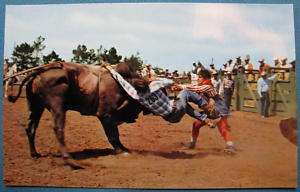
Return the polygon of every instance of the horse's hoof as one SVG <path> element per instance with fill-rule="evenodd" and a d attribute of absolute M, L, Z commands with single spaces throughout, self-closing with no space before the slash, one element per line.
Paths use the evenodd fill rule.
<path fill-rule="evenodd" d="M 32 152 L 31 157 L 35 159 L 38 159 L 42 156 L 38 153 L 33 153 Z"/>
<path fill-rule="evenodd" d="M 115 155 L 122 154 L 127 154 L 128 155 L 129 154 L 129 150 L 115 149 L 114 152 Z"/>
<path fill-rule="evenodd" d="M 69 159 L 64 159 L 65 165 L 67 165 L 71 167 L 72 169 L 76 170 L 80 169 L 84 169 L 84 167 L 78 163 L 73 160 Z"/>

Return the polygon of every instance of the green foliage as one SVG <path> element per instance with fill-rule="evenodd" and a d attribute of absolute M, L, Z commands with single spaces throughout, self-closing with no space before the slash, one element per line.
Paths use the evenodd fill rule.
<path fill-rule="evenodd" d="M 94 64 L 98 62 L 99 60 L 99 58 L 96 54 L 94 49 L 87 50 L 89 49 L 85 46 L 87 45 L 78 45 L 76 50 L 75 48 L 72 52 L 74 56 L 72 56 L 74 57 L 70 60 L 77 63 L 88 64 Z"/>
<path fill-rule="evenodd" d="M 43 62 L 46 63 L 58 61 L 63 61 L 55 51 L 52 51 L 51 53 L 45 56 L 43 56 Z"/>
<path fill-rule="evenodd" d="M 128 64 L 130 67 L 131 68 L 135 71 L 140 71 L 142 70 L 143 62 L 142 58 L 140 56 L 138 52 L 136 55 L 131 55 L 130 58 L 126 58 L 126 56 L 124 60 L 127 64 L 128 62 Z"/>
<path fill-rule="evenodd" d="M 115 64 L 119 63 L 122 58 L 122 56 L 117 54 L 117 52 L 116 48 L 112 47 L 108 52 L 108 50 L 104 50 L 104 52 L 102 53 L 100 53 L 100 57 L 102 60 L 111 64 Z"/>
<path fill-rule="evenodd" d="M 154 72 L 157 74 L 159 74 L 164 71 L 162 68 L 157 67 L 153 67 Z"/>
<path fill-rule="evenodd" d="M 33 67 L 37 66 L 38 58 L 38 57 L 33 56 L 33 54 L 35 50 L 35 48 L 29 44 L 25 42 L 26 43 L 21 43 L 21 44 L 16 46 L 13 52 L 12 57 L 13 62 L 17 65 L 17 69 L 20 70 L 24 70 Z"/>
<path fill-rule="evenodd" d="M 38 55 L 40 54 L 42 50 L 44 50 L 46 46 L 43 44 L 45 40 L 45 38 L 41 36 L 39 36 L 33 43 L 32 47 L 34 48 L 35 57 L 37 58 L 37 63 L 39 63 L 37 64 L 42 63 L 42 58 Z"/>

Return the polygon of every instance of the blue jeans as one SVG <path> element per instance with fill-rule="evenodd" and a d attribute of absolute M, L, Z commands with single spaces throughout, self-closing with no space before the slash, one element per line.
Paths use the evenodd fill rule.
<path fill-rule="evenodd" d="M 262 97 L 260 98 L 261 106 L 261 115 L 265 117 L 268 117 L 269 116 L 269 112 L 270 100 L 269 93 L 267 92 L 263 92 L 261 93 Z"/>
<path fill-rule="evenodd" d="M 164 118 L 166 120 L 172 123 L 176 123 L 180 121 L 184 115 L 185 113 L 192 117 L 197 119 L 200 120 L 205 120 L 207 116 L 204 112 L 200 112 L 194 109 L 188 102 L 192 102 L 196 104 L 200 108 L 204 105 L 208 104 L 207 103 L 207 102 L 203 97 L 196 93 L 185 89 L 178 94 L 177 98 L 178 99 L 174 101 L 174 107 L 172 113 Z"/>

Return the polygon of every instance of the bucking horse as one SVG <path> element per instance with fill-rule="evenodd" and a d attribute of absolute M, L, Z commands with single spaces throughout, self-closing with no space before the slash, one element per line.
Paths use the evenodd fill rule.
<path fill-rule="evenodd" d="M 120 86 L 117 81 L 113 78 L 108 70 L 103 66 L 94 66 L 63 62 L 57 62 L 48 64 L 30 72 L 20 84 L 18 92 L 16 96 L 9 95 L 8 100 L 13 103 L 19 98 L 23 86 L 26 85 L 26 96 L 28 105 L 29 115 L 28 123 L 26 131 L 28 137 L 30 153 L 33 158 L 39 158 L 40 154 L 36 151 L 35 144 L 35 136 L 38 125 L 43 112 L 46 108 L 51 113 L 54 123 L 54 131 L 59 144 L 60 151 L 65 163 L 73 168 L 82 168 L 79 164 L 73 161 L 66 147 L 65 141 L 64 130 L 65 125 L 66 111 L 71 110 L 78 111 L 83 115 L 96 116 L 100 121 L 110 144 L 112 145 L 116 154 L 124 152 L 128 152 L 128 150 L 120 141 L 119 136 L 118 125 L 123 122 L 133 123 L 143 109 L 141 105 L 130 97 Z M 139 91 L 147 90 L 148 82 L 139 76 L 125 63 L 119 63 L 114 69 Z"/>

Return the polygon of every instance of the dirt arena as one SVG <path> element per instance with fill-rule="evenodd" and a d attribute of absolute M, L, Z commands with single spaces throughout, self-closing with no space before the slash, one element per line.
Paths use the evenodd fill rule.
<path fill-rule="evenodd" d="M 21 98 L 14 104 L 4 101 L 3 113 L 4 169 L 4 183 L 8 186 L 53 186 L 76 187 L 109 188 L 232 188 L 293 188 L 297 186 L 297 147 L 284 138 L 280 133 L 278 125 L 281 118 L 276 116 L 263 120 L 257 113 L 233 112 L 229 121 L 238 152 L 234 155 L 224 154 L 223 149 L 225 145 L 217 129 L 202 128 L 196 149 L 183 149 L 182 144 L 189 141 L 192 121 L 191 117 L 185 116 L 181 122 L 176 124 L 167 123 L 159 117 L 141 115 L 135 124 L 122 124 L 119 129 L 122 143 L 133 151 L 130 155 L 111 155 L 111 147 L 97 118 L 93 117 L 82 116 L 76 112 L 68 112 L 66 126 L 66 143 L 74 158 L 87 168 L 80 170 L 73 170 L 65 165 L 59 156 L 57 142 L 52 127 L 52 120 L 49 112 L 45 111 L 42 117 L 40 126 L 37 131 L 36 140 L 37 151 L 42 154 L 42 158 L 35 160 L 30 157 L 25 127 L 27 120 L 27 108 L 25 99 Z"/>

